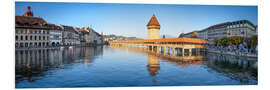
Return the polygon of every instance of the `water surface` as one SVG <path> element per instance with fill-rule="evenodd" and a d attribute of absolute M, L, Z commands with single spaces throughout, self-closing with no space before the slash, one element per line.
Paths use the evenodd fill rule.
<path fill-rule="evenodd" d="M 180 59 L 150 53 L 143 50 L 131 48 L 114 48 L 105 46 L 103 47 L 79 47 L 55 49 L 20 50 L 16 50 L 15 56 L 16 62 L 16 77 L 15 75 L 16 80 L 15 88 L 52 88 L 75 87 L 103 87 L 126 86 L 186 86 L 209 85 L 257 85 L 257 70 L 256 66 L 257 62 L 256 58 L 248 58 L 222 55 L 210 53 L 198 53 L 192 54 L 192 57 L 176 56 L 180 58 Z"/>

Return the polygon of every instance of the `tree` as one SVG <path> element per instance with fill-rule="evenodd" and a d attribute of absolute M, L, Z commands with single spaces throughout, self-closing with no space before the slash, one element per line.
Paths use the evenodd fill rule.
<path fill-rule="evenodd" d="M 258 44 L 258 35 L 253 35 L 252 38 L 252 47 L 255 48 Z"/>
<path fill-rule="evenodd" d="M 214 38 L 214 43 L 218 46 L 224 46 L 233 45 L 237 45 L 237 46 L 242 43 L 243 43 L 245 39 L 243 38 L 245 37 L 235 36 L 231 36 L 233 37 L 228 37 L 218 38 Z"/>
<path fill-rule="evenodd" d="M 197 32 L 193 32 L 191 37 L 193 38 L 197 38 Z"/>
<path fill-rule="evenodd" d="M 163 39 L 165 39 L 165 35 L 163 35 Z"/>

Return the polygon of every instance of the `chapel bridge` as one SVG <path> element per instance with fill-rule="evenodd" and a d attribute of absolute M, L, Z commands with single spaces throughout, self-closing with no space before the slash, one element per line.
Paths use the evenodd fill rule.
<path fill-rule="evenodd" d="M 193 38 L 169 38 L 167 39 L 158 39 L 140 40 L 131 40 L 115 41 L 111 41 L 109 42 L 110 46 L 117 46 L 138 47 L 146 49 L 152 52 L 159 53 L 157 54 L 171 55 L 173 56 L 181 54 L 181 56 L 185 56 L 190 55 L 188 56 L 192 55 L 192 52 L 198 52 L 205 49 L 205 46 L 209 45 L 207 41 L 203 39 Z"/>

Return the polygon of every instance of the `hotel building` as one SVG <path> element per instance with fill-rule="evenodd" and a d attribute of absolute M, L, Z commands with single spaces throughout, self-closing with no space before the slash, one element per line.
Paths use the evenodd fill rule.
<path fill-rule="evenodd" d="M 245 20 L 238 20 L 240 21 L 227 22 L 214 25 L 199 31 L 197 31 L 196 36 L 197 34 L 197 38 L 201 38 L 209 41 L 210 44 L 214 44 L 213 40 L 215 39 L 213 38 L 218 38 L 234 36 L 249 37 L 250 37 L 256 33 L 256 29 L 255 25 L 250 22 L 251 21 Z M 183 35 L 182 36 L 186 37 L 190 37 L 189 33 Z"/>

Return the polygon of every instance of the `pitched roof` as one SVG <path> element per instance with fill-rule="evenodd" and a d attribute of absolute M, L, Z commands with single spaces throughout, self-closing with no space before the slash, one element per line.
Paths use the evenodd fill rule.
<path fill-rule="evenodd" d="M 54 24 L 48 24 L 49 28 L 53 30 L 61 30 L 62 28 L 61 27 Z"/>
<path fill-rule="evenodd" d="M 156 26 L 160 26 L 160 25 L 156 17 L 155 16 L 154 14 L 148 23 L 147 26 L 152 26 L 152 25 Z"/>
<path fill-rule="evenodd" d="M 15 16 L 15 23 L 18 24 L 47 24 L 47 23 L 44 19 L 36 17 L 22 16 Z"/>

